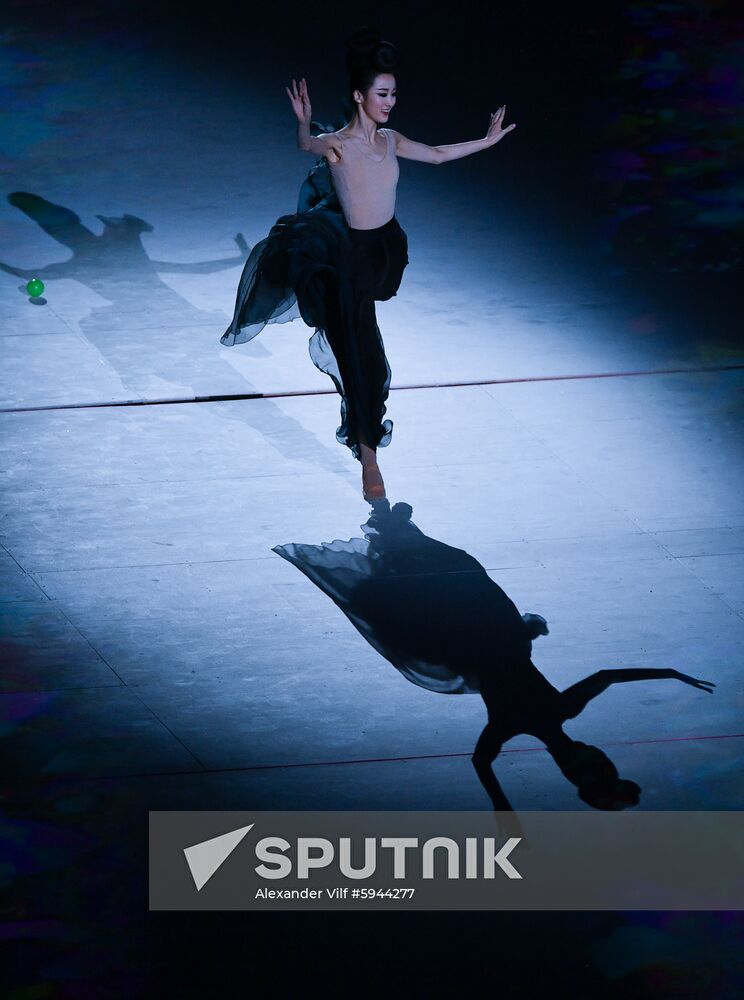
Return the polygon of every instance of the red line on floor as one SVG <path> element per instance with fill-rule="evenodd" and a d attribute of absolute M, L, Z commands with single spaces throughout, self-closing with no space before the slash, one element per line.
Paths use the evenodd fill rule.
<path fill-rule="evenodd" d="M 414 760 L 431 760 L 470 757 L 473 752 L 457 753 L 418 755 L 395 757 L 327 761 L 260 765 L 242 767 L 210 769 L 206 772 L 193 772 L 196 773 L 217 773 L 251 771 L 277 769 L 333 766 L 388 762 L 400 762 Z M 744 738 L 744 733 L 700 736 L 690 736 L 624 741 L 602 741 L 603 746 L 634 746 L 647 744 L 702 740 L 716 740 Z M 498 755 L 531 752 L 547 752 L 545 747 L 526 747 L 504 750 Z"/>
<path fill-rule="evenodd" d="M 270 399 L 300 396 L 335 395 L 336 389 L 309 389 L 263 392 L 208 395 L 202 396 L 104 401 L 81 403 L 64 403 L 0 408 L 0 412 L 21 412 L 76 409 L 166 405 L 260 399 Z M 744 364 L 627 371 L 535 376 L 498 379 L 490 379 L 424 383 L 392 386 L 389 391 L 493 385 L 498 385 L 577 380 L 587 380 L 677 374 L 734 371 L 744 369 Z"/>

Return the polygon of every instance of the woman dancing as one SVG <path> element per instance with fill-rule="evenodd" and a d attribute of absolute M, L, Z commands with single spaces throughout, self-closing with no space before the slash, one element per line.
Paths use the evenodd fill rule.
<path fill-rule="evenodd" d="M 354 110 L 342 128 L 313 135 L 311 105 L 305 78 L 285 89 L 298 122 L 298 147 L 320 158 L 302 189 L 297 213 L 281 217 L 264 240 L 253 249 L 241 277 L 233 320 L 220 342 L 228 346 L 251 339 L 269 322 L 281 322 L 301 316 L 315 331 L 309 346 L 313 363 L 332 378 L 341 398 L 341 423 L 335 435 L 361 463 L 363 495 L 369 501 L 386 497 L 376 452 L 391 441 L 392 420 L 383 420 L 391 375 L 375 313 L 375 302 L 390 299 L 398 290 L 408 260 L 406 236 L 395 216 L 396 188 L 399 174 L 398 157 L 439 164 L 492 147 L 516 125 L 502 128 L 505 106 L 492 114 L 485 138 L 445 146 L 431 146 L 413 141 L 385 126 L 396 103 L 397 49 L 374 31 L 363 27 L 348 40 L 346 61 L 349 94 Z"/>

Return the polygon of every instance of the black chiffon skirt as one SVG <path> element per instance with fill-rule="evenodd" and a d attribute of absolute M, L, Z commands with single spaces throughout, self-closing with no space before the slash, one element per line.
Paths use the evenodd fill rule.
<path fill-rule="evenodd" d="M 316 367 L 331 377 L 341 397 L 341 422 L 336 432 L 337 441 L 349 447 L 356 459 L 361 459 L 360 442 L 380 448 L 390 443 L 393 423 L 384 418 L 391 375 L 375 313 L 375 301 L 388 300 L 397 293 L 408 260 L 406 235 L 394 217 L 383 226 L 372 230 L 353 230 L 347 224 L 329 181 L 329 172 L 319 163 L 303 185 L 298 212 L 280 217 L 265 238 L 254 247 L 244 267 L 238 289 L 233 320 L 220 341 L 228 346 L 251 340 L 269 323 L 284 322 L 300 317 L 315 330 L 309 342 L 309 353 Z"/>

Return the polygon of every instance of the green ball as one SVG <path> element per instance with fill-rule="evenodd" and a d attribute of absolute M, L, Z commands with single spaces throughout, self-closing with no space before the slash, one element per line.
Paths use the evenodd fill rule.
<path fill-rule="evenodd" d="M 34 298 L 41 296 L 45 287 L 43 282 L 37 278 L 33 278 L 27 283 L 26 290 L 31 297 Z"/>

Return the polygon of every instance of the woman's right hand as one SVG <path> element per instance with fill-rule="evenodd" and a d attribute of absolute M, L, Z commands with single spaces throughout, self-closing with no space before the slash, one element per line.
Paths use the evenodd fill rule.
<path fill-rule="evenodd" d="M 311 106 L 305 79 L 301 78 L 299 86 L 293 78 L 292 83 L 292 89 L 285 87 L 294 113 L 299 123 L 309 125 L 311 121 Z"/>

